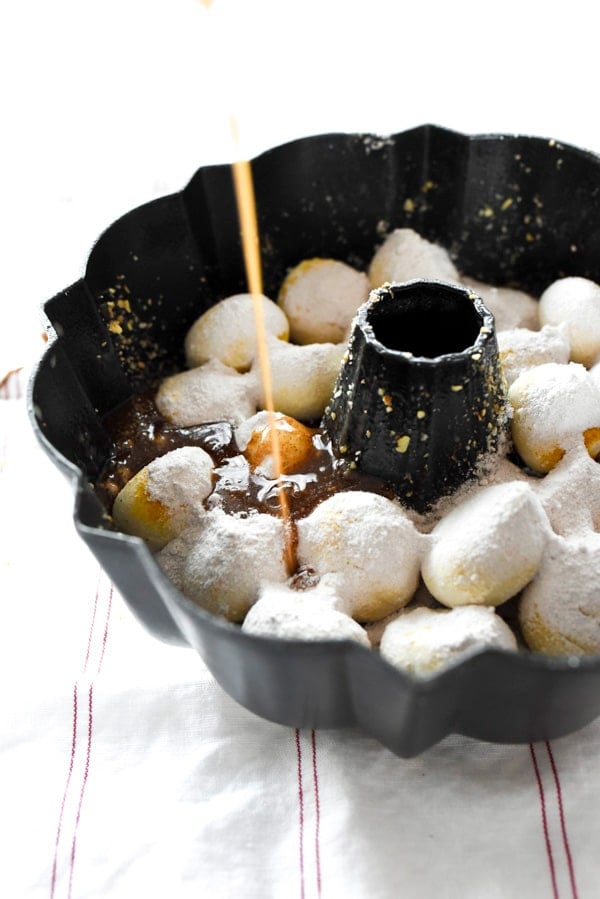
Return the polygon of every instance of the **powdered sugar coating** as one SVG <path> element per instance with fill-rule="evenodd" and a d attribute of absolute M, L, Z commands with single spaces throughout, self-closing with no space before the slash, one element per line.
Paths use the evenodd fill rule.
<path fill-rule="evenodd" d="M 237 294 L 219 301 L 196 320 L 187 333 L 184 345 L 188 367 L 196 367 L 212 359 L 218 359 L 224 364 L 242 372 L 249 370 L 256 353 L 256 344 L 253 299 L 250 294 Z M 283 311 L 271 300 L 262 295 L 259 299 L 266 333 L 283 340 L 287 340 L 289 335 L 289 324 Z"/>
<path fill-rule="evenodd" d="M 132 478 L 118 494 L 113 506 L 113 517 L 118 527 L 125 532 L 145 539 L 155 549 L 160 548 L 173 539 L 196 517 L 204 513 L 203 503 L 212 490 L 212 476 L 214 465 L 210 456 L 202 448 L 186 446 L 174 450 L 153 460 Z"/>
<path fill-rule="evenodd" d="M 198 446 L 184 446 L 173 450 L 156 459 L 147 466 L 147 492 L 150 498 L 159 500 L 170 506 L 188 504 L 197 509 L 212 490 L 212 476 L 214 465 L 209 454 Z"/>
<path fill-rule="evenodd" d="M 571 359 L 588 367 L 597 362 L 600 356 L 600 285 L 589 279 L 581 277 L 566 277 L 553 282 L 541 295 L 539 303 L 539 315 L 542 324 L 558 324 L 563 322 L 567 325 L 571 347 Z"/>
<path fill-rule="evenodd" d="M 564 537 L 581 537 L 600 529 L 600 464 L 591 458 L 584 445 L 581 444 L 568 452 L 543 479 L 532 481 L 534 489 L 544 508 L 554 532 Z"/>
<path fill-rule="evenodd" d="M 600 592 L 597 587 L 600 582 L 600 535 L 591 533 L 583 537 L 567 539 L 556 537 L 547 547 L 542 566 L 535 579 L 524 591 L 520 601 L 519 614 L 520 625 L 527 644 L 531 649 L 551 655 L 575 655 L 600 653 Z"/>
<path fill-rule="evenodd" d="M 539 327 L 539 312 L 537 299 L 524 292 L 513 288 L 494 286 L 469 277 L 461 277 L 461 282 L 472 289 L 482 300 L 495 319 L 496 332 L 518 328 L 526 328 L 535 332 Z"/>
<path fill-rule="evenodd" d="M 287 577 L 284 558 L 283 528 L 280 520 L 267 514 L 253 514 L 243 517 L 228 515 L 219 509 L 209 510 L 192 528 L 186 530 L 159 553 L 157 559 L 166 574 L 173 578 L 183 593 L 208 611 L 234 621 L 242 621 L 248 610 L 257 600 L 261 586 L 265 582 L 284 583 Z"/>
<path fill-rule="evenodd" d="M 511 431 L 515 446 L 522 459 L 532 470 L 542 473 L 551 470 L 567 450 L 585 441 L 591 454 L 595 455 L 600 448 L 600 388 L 582 365 L 575 363 L 565 365 L 547 363 L 525 371 L 515 380 L 509 389 L 508 398 L 513 411 Z"/>
<path fill-rule="evenodd" d="M 303 421 L 310 421 L 320 418 L 331 395 L 346 348 L 345 344 L 315 343 L 300 346 L 270 338 L 268 346 L 273 387 L 273 399 L 275 408 L 280 412 Z M 259 367 L 256 361 L 252 370 L 258 381 Z M 264 397 L 259 386 L 260 403 L 264 407 Z"/>
<path fill-rule="evenodd" d="M 497 334 L 497 339 L 500 362 L 508 387 L 525 371 L 536 366 L 548 363 L 567 364 L 569 360 L 570 347 L 566 325 L 564 323 L 558 326 L 546 325 L 538 331 L 533 331 L 526 328 L 514 328 L 502 331 Z"/>
<path fill-rule="evenodd" d="M 369 280 L 365 274 L 345 263 L 331 259 L 313 258 L 300 263 L 289 272 L 280 289 L 278 302 L 289 320 L 291 341 L 301 344 L 320 342 L 339 343 L 344 339 L 357 309 L 368 297 L 370 290 Z"/>
<path fill-rule="evenodd" d="M 297 591 L 282 585 L 263 585 L 258 600 L 248 612 L 241 629 L 250 634 L 294 640 L 352 640 L 370 649 L 370 642 L 363 628 L 348 615 L 336 607 L 341 601 L 322 582 L 313 588 L 305 591 Z"/>
<path fill-rule="evenodd" d="M 427 676 L 482 650 L 492 648 L 514 651 L 517 647 L 516 639 L 509 627 L 491 608 L 480 606 L 465 606 L 449 610 L 421 608 L 404 611 L 385 628 L 380 645 L 380 652 L 383 658 L 400 669 L 421 676 Z"/>
<path fill-rule="evenodd" d="M 373 256 L 368 273 L 371 286 L 377 288 L 388 282 L 401 282 L 419 278 L 448 281 L 459 283 L 459 274 L 447 251 L 442 247 L 427 240 L 410 228 L 400 228 L 391 232 Z"/>
<path fill-rule="evenodd" d="M 600 363 L 595 363 L 589 370 L 590 375 L 592 378 L 598 385 L 600 388 Z"/>
<path fill-rule="evenodd" d="M 285 586 L 283 564 L 272 578 L 263 562 L 269 552 L 257 537 L 253 561 L 244 554 L 254 540 L 226 535 L 219 548 L 199 548 L 227 530 L 222 523 L 190 526 L 160 552 L 160 563 L 181 590 L 216 613 L 240 621 L 259 595 L 266 601 L 247 617 L 261 626 L 295 639 L 320 639 L 325 611 L 342 616 L 326 624 L 334 630 L 348 626 L 348 612 L 365 623 L 386 617 L 409 618 L 403 609 L 417 588 L 419 561 L 424 552 L 423 572 L 439 602 L 456 607 L 453 613 L 472 611 L 471 604 L 504 602 L 528 581 L 527 596 L 539 580 L 546 584 L 546 567 L 550 565 L 557 592 L 570 592 L 561 578 L 572 578 L 572 567 L 547 562 L 556 548 L 552 533 L 566 539 L 564 554 L 570 552 L 578 541 L 589 549 L 574 551 L 583 566 L 591 553 L 587 540 L 600 526 L 600 466 L 588 455 L 600 449 L 600 364 L 584 376 L 580 366 L 568 365 L 569 354 L 577 360 L 582 339 L 576 327 L 594 333 L 598 285 L 580 278 L 562 279 L 545 292 L 546 301 L 539 306 L 529 294 L 509 288 L 494 287 L 459 274 L 447 252 L 409 229 L 396 229 L 375 254 L 369 271 L 375 287 L 385 281 L 430 278 L 469 285 L 495 316 L 501 362 L 510 386 L 514 444 L 527 466 L 548 476 L 538 480 L 500 455 L 474 484 L 468 484 L 439 504 L 440 522 L 412 517 L 420 531 L 405 529 L 386 545 L 387 524 L 371 512 L 351 512 L 353 492 L 343 493 L 341 523 L 338 529 L 328 500 L 298 524 L 301 547 L 312 549 L 300 562 L 315 566 L 320 581 L 309 597 Z M 300 346 L 270 337 L 270 355 L 276 389 L 275 408 L 303 421 L 318 419 L 328 401 L 345 347 L 327 342 L 329 311 L 311 297 L 309 274 L 323 285 L 344 263 L 313 259 L 300 264 L 295 272 L 302 302 L 314 304 L 291 336 Z M 166 409 L 169 402 L 186 416 L 181 425 L 226 418 L 235 424 L 251 418 L 262 401 L 258 388 L 258 365 L 255 359 L 249 374 L 241 375 L 212 357 L 217 354 L 244 372 L 252 362 L 254 346 L 235 359 L 223 356 L 221 349 L 235 345 L 234 334 L 217 334 L 202 367 L 201 385 L 211 397 L 204 407 L 197 399 L 196 381 L 168 383 Z M 343 295 L 341 275 L 326 299 L 347 316 L 357 308 Z M 488 491 L 503 484 L 507 489 L 503 506 L 484 501 Z M 396 574 L 400 568 L 409 583 L 385 593 L 384 587 Z M 248 568 L 251 587 L 236 581 L 230 596 L 224 582 L 242 575 Z M 235 571 L 216 563 L 224 552 L 236 559 Z M 506 497 L 519 484 L 525 502 L 519 513 L 518 491 L 509 502 Z M 599 356 L 593 334 L 592 347 L 584 361 L 588 365 Z M 348 266 L 357 286 L 368 279 Z M 549 312 L 558 299 L 562 310 L 556 321 Z M 238 435 L 243 452 L 249 439 L 241 426 Z M 447 620 L 434 626 L 450 628 L 448 611 L 436 610 Z M 465 616 L 463 638 L 468 642 L 472 636 Z M 268 452 L 259 464 L 270 474 Z M 480 606 L 479 611 L 496 619 L 491 608 Z M 284 623 L 283 609 L 290 608 L 291 622 Z M 220 570 L 218 585 L 208 570 Z M 333 591 L 337 598 L 333 606 L 325 600 Z M 207 382 L 210 376 L 238 379 Z M 227 330 L 232 319 L 225 316 L 222 326 Z M 292 277 L 281 297 L 295 285 Z M 186 397 L 174 396 L 183 385 Z M 356 635 L 364 632 L 353 622 Z M 219 314 L 228 311 L 225 300 Z M 569 347 L 575 333 L 575 350 Z M 460 619 L 451 618 L 453 629 Z"/>
<path fill-rule="evenodd" d="M 323 502 L 307 517 L 298 521 L 298 562 L 315 570 L 323 583 L 331 588 L 345 600 L 349 612 L 357 621 L 373 621 L 384 617 L 407 603 L 417 588 L 423 537 L 419 534 L 399 503 L 378 495 L 361 491 L 348 491 L 335 494 Z"/>
<path fill-rule="evenodd" d="M 251 373 L 240 374 L 235 370 L 214 359 L 201 366 L 167 377 L 160 385 L 155 398 L 157 409 L 171 422 L 180 426 L 188 426 L 210 421 L 227 420 L 237 424 L 256 412 L 258 387 L 255 374 Z"/>
<path fill-rule="evenodd" d="M 496 606 L 517 594 L 534 575 L 540 563 L 550 527 L 540 502 L 527 482 L 510 482 L 481 489 L 454 508 L 433 528 L 429 548 L 423 560 L 422 576 L 432 595 L 440 602 L 449 607 L 474 604 Z"/>

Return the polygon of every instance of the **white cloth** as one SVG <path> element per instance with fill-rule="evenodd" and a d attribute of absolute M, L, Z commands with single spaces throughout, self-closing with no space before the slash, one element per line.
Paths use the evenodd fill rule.
<path fill-rule="evenodd" d="M 452 736 L 413 760 L 400 760 L 368 736 L 354 731 L 324 732 L 298 731 L 263 721 L 237 705 L 220 689 L 193 650 L 168 647 L 148 635 L 132 616 L 72 527 L 70 489 L 36 444 L 15 377 L 0 398 L 0 503 L 2 527 L 0 558 L 2 713 L 0 719 L 0 896 L 10 899 L 156 899 L 320 897 L 442 899 L 578 899 L 597 895 L 600 781 L 600 721 L 569 737 L 533 746 L 498 746 Z"/>

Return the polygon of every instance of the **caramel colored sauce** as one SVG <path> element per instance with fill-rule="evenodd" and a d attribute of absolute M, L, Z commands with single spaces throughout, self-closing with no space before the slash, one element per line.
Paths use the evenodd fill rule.
<path fill-rule="evenodd" d="M 159 413 L 154 403 L 156 385 L 150 385 L 143 391 L 138 393 L 104 417 L 103 423 L 111 442 L 111 452 L 96 482 L 96 492 L 109 512 L 117 494 L 134 475 L 154 459 L 182 446 L 197 446 L 209 453 L 216 465 L 222 464 L 227 457 L 233 454 L 233 428 L 229 422 L 208 423 L 189 427 L 175 427 Z"/>
<path fill-rule="evenodd" d="M 181 446 L 199 446 L 210 455 L 215 465 L 213 490 L 206 502 L 208 508 L 220 508 L 228 514 L 247 515 L 256 512 L 281 516 L 281 494 L 285 495 L 285 508 L 291 524 L 290 532 L 294 543 L 294 572 L 296 568 L 295 552 L 296 546 L 294 522 L 306 516 L 322 501 L 342 490 L 365 490 L 393 497 L 393 489 L 377 479 L 340 465 L 321 431 L 315 431 L 311 449 L 299 467 L 289 474 L 281 474 L 278 479 L 268 479 L 250 465 L 236 446 L 232 424 L 228 422 L 214 422 L 191 427 L 175 427 L 158 412 L 154 402 L 155 387 L 148 387 L 145 391 L 135 395 L 104 418 L 103 423 L 111 441 L 112 451 L 96 483 L 96 491 L 110 514 L 115 496 L 132 477 L 153 459 Z"/>

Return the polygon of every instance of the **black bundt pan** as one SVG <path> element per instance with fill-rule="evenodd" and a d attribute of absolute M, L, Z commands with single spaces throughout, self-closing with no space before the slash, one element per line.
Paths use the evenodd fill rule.
<path fill-rule="evenodd" d="M 414 756 L 452 732 L 494 742 L 517 743 L 558 737 L 582 727 L 600 714 L 600 658 L 554 660 L 527 652 L 486 651 L 427 680 L 417 680 L 392 668 L 376 654 L 350 642 L 310 643 L 280 641 L 249 636 L 191 603 L 164 577 L 143 541 L 113 531 L 90 485 L 108 453 L 108 438 L 100 419 L 146 378 L 181 368 L 184 333 L 196 317 L 219 298 L 246 289 L 229 165 L 202 167 L 181 192 L 155 200 L 124 215 L 104 232 L 90 253 L 85 276 L 44 305 L 54 335 L 29 384 L 29 408 L 33 425 L 45 451 L 74 485 L 76 528 L 140 621 L 160 640 L 193 645 L 227 693 L 259 716 L 294 727 L 323 728 L 359 726 L 399 756 Z M 356 134 L 332 134 L 301 139 L 261 154 L 253 165 L 267 295 L 275 296 L 288 267 L 309 256 L 334 257 L 364 268 L 386 231 L 407 225 L 449 249 L 461 271 L 487 282 L 517 286 L 537 294 L 556 277 L 575 274 L 600 280 L 600 158 L 588 152 L 541 138 L 495 135 L 467 136 L 434 126 L 424 126 L 387 138 Z M 57 564 L 56 576 L 69 569 L 67 556 Z"/>

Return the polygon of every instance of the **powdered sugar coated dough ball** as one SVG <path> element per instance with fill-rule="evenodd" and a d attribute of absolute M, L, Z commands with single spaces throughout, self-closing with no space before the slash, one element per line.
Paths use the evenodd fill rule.
<path fill-rule="evenodd" d="M 511 428 L 514 445 L 521 458 L 534 472 L 543 473 L 550 471 L 570 448 L 580 445 L 583 440 L 591 456 L 596 456 L 600 451 L 600 387 L 582 365 L 575 363 L 564 365 L 548 363 L 527 370 L 514 381 L 509 390 L 508 397 L 513 413 Z"/>
<path fill-rule="evenodd" d="M 233 621 L 241 621 L 258 597 L 263 582 L 284 583 L 287 577 L 284 556 L 284 539 L 282 523 L 278 518 L 265 514 L 253 514 L 243 518 L 226 514 L 217 508 L 206 513 L 192 529 L 187 529 L 158 555 L 159 562 L 187 597 L 209 611 Z"/>
<path fill-rule="evenodd" d="M 159 549 L 172 540 L 188 525 L 193 518 L 203 513 L 203 502 L 212 491 L 212 474 L 214 467 L 211 457 L 199 447 L 181 447 L 155 459 L 135 475 L 123 488 L 116 497 L 112 512 L 113 518 L 118 528 L 126 533 L 140 537 L 148 542 L 153 549 Z"/>
<path fill-rule="evenodd" d="M 422 539 L 399 504 L 382 496 L 361 491 L 339 492 L 320 504 L 307 517 L 297 522 L 299 563 L 314 569 L 323 583 L 332 588 L 347 604 L 347 610 L 357 621 L 373 621 L 382 618 L 405 605 L 412 597 L 417 587 L 421 554 Z"/>
<path fill-rule="evenodd" d="M 545 290 L 539 301 L 539 312 L 541 324 L 557 325 L 564 321 L 568 328 L 571 350 L 571 360 L 589 367 L 600 359 L 600 285 L 588 279 L 580 277 L 566 277 L 556 281 Z"/>
<path fill-rule="evenodd" d="M 524 638 L 530 649 L 552 655 L 562 656 L 600 653 L 600 592 L 597 587 L 600 582 L 600 534 L 592 534 L 579 540 L 566 540 L 557 536 L 549 546 L 539 573 L 523 593 L 519 607 L 519 621 Z"/>
<path fill-rule="evenodd" d="M 529 485 L 522 482 L 510 482 L 480 489 L 449 512 L 432 530 L 430 547 L 423 560 L 422 575 L 426 585 L 434 597 L 446 606 L 479 605 L 496 606 L 517 594 L 534 575 L 541 561 L 543 551 L 550 530 L 548 521 L 540 502 Z"/>
<path fill-rule="evenodd" d="M 236 424 L 253 415 L 256 410 L 258 388 L 255 375 L 251 373 L 241 374 L 215 359 L 201 366 L 167 377 L 160 385 L 155 398 L 157 409 L 171 422 L 180 426 L 188 426 L 211 421 L 227 420 Z"/>
<path fill-rule="evenodd" d="M 463 277 L 460 282 L 469 287 L 483 300 L 485 306 L 494 316 L 497 333 L 506 330 L 518 328 L 525 328 L 536 331 L 539 327 L 539 314 L 538 301 L 525 292 L 512 288 L 495 286 L 467 277 Z"/>
<path fill-rule="evenodd" d="M 339 343 L 344 339 L 358 307 L 367 300 L 370 290 L 369 280 L 366 275 L 347 264 L 333 259 L 313 258 L 302 262 L 290 271 L 281 286 L 278 302 L 289 320 L 291 338 L 295 343 L 304 344 L 320 342 Z"/>
<path fill-rule="evenodd" d="M 582 444 L 565 455 L 545 477 L 534 481 L 534 489 L 544 508 L 554 532 L 562 536 L 573 536 L 591 533 L 600 529 L 600 464 L 591 458 L 585 446 Z"/>
<path fill-rule="evenodd" d="M 516 639 L 510 628 L 491 608 L 483 606 L 464 606 L 450 610 L 421 608 L 404 611 L 385 628 L 380 645 L 381 656 L 393 665 L 410 673 L 421 675 L 433 674 L 449 665 L 484 649 L 495 648 L 514 651 L 517 647 Z"/>
<path fill-rule="evenodd" d="M 254 314 L 253 297 L 249 294 L 239 294 L 224 299 L 213 306 L 197 319 L 188 332 L 185 339 L 185 350 L 188 367 L 198 366 L 212 359 L 218 359 L 224 364 L 242 372 L 248 370 L 256 354 L 256 327 Z M 266 297 L 259 297 L 266 333 L 283 340 L 287 340 L 289 335 L 289 326 L 286 316 L 276 303 Z"/>
<path fill-rule="evenodd" d="M 545 325 L 540 331 L 533 331 L 526 328 L 517 328 L 500 331 L 497 336 L 500 363 L 508 386 L 512 384 L 518 376 L 528 369 L 536 366 L 553 362 L 559 364 L 567 364 L 569 360 L 570 348 L 566 326 L 553 326 Z"/>
<path fill-rule="evenodd" d="M 589 370 L 590 375 L 597 385 L 600 387 L 600 362 L 594 364 Z"/>
<path fill-rule="evenodd" d="M 316 343 L 300 346 L 281 341 L 270 339 L 268 343 L 272 381 L 274 406 L 281 413 L 304 422 L 320 418 L 331 396 L 346 348 L 343 344 Z M 258 380 L 259 366 L 256 362 L 252 370 Z M 264 407 L 265 397 L 261 394 L 260 400 Z"/>
<path fill-rule="evenodd" d="M 431 279 L 458 282 L 459 275 L 446 250 L 422 237 L 412 229 L 395 229 L 386 239 L 373 256 L 369 269 L 369 280 L 373 288 L 377 288 L 388 282 L 401 282 L 416 279 Z"/>
<path fill-rule="evenodd" d="M 336 608 L 336 597 L 328 590 L 319 584 L 314 588 L 304 591 L 293 590 L 283 585 L 268 585 L 263 587 L 258 600 L 248 612 L 241 629 L 250 634 L 293 640 L 352 640 L 370 649 L 370 642 L 363 628 L 348 615 Z"/>

